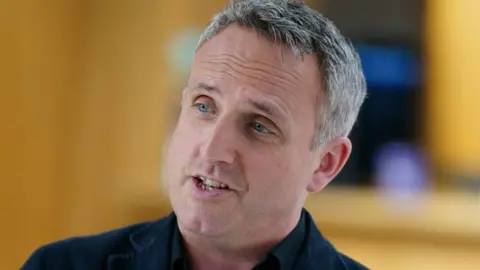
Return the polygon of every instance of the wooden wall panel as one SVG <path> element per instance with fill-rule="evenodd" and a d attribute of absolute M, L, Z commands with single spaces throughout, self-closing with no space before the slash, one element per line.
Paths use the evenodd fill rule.
<path fill-rule="evenodd" d="M 81 3 L 72 1 L 1 1 L 0 6 L 0 90 L 0 203 L 2 242 L 0 249 L 0 269 L 16 269 L 30 252 L 41 243 L 54 240 L 58 229 L 60 199 L 65 191 L 60 188 L 63 179 L 59 179 L 58 162 L 61 152 L 59 147 L 60 123 L 62 115 L 60 102 L 66 90 L 76 91 L 76 84 L 72 76 L 76 65 L 76 39 L 73 30 L 78 29 L 78 15 L 81 10 Z"/>
<path fill-rule="evenodd" d="M 172 120 L 172 101 L 178 101 L 178 95 L 184 82 L 167 60 L 167 46 L 178 32 L 195 26 L 204 27 L 214 11 L 219 10 L 225 2 L 220 0 L 204 2 L 189 0 L 167 1 L 121 1 L 53 0 L 39 1 L 28 0 L 24 1 L 1 1 L 0 6 L 0 150 L 0 177 L 2 184 L 0 191 L 1 229 L 4 234 L 0 251 L 0 269 L 17 269 L 36 247 L 51 241 L 74 235 L 92 233 L 162 215 L 170 210 L 160 188 L 160 155 L 163 138 Z"/>
<path fill-rule="evenodd" d="M 467 0 L 450 1 L 446 0 L 427 1 L 425 22 L 426 42 L 428 85 L 426 101 L 427 114 L 426 125 L 427 143 L 430 152 L 438 168 L 449 176 L 461 176 L 456 179 L 460 181 L 462 177 L 476 177 L 480 181 L 480 119 L 480 76 L 478 76 L 478 63 L 480 59 L 480 32 L 478 26 L 480 22 L 480 2 Z"/>

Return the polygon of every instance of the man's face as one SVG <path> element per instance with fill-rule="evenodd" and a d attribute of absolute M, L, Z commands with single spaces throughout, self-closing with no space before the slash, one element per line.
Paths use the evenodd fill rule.
<path fill-rule="evenodd" d="M 190 230 L 206 234 L 216 235 L 240 229 L 247 231 L 253 227 L 278 221 L 300 210 L 307 194 L 307 188 L 318 165 L 318 155 L 309 149 L 314 135 L 315 119 L 315 106 L 322 86 L 315 56 L 294 56 L 290 49 L 274 44 L 251 30 L 232 25 L 204 44 L 196 53 L 188 84 L 183 94 L 181 114 L 168 147 L 164 170 L 164 178 L 171 202 L 181 224 Z"/>

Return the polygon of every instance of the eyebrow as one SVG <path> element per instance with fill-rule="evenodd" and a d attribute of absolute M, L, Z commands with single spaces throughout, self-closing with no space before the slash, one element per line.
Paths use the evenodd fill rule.
<path fill-rule="evenodd" d="M 286 113 L 283 108 L 280 108 L 274 103 L 270 101 L 258 101 L 248 98 L 247 104 L 262 112 L 267 115 L 271 117 L 276 118 L 282 121 L 286 120 Z M 222 93 L 218 87 L 201 82 L 192 87 L 187 89 L 190 91 L 204 91 L 210 93 L 216 93 L 222 96 Z"/>
<path fill-rule="evenodd" d="M 190 88 L 186 88 L 191 91 L 203 91 L 211 93 L 216 93 L 221 95 L 221 91 L 215 86 L 211 85 L 201 82 L 191 88 L 189 87 Z"/>
<path fill-rule="evenodd" d="M 265 102 L 263 101 L 261 102 L 250 99 L 248 101 L 249 104 L 258 110 L 272 117 L 285 122 L 286 118 L 285 113 L 284 114 L 283 109 L 281 109 L 272 102 Z"/>

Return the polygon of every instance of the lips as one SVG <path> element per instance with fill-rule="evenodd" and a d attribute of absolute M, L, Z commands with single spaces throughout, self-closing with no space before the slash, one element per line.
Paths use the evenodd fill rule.
<path fill-rule="evenodd" d="M 228 185 L 224 184 L 207 177 L 198 175 L 193 177 L 194 179 L 201 188 L 205 190 L 223 189 L 227 190 L 229 189 Z"/>

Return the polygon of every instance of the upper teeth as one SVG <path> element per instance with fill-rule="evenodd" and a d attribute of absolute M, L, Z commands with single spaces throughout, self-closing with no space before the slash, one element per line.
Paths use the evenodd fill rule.
<path fill-rule="evenodd" d="M 205 177 L 200 176 L 199 178 L 203 183 L 205 185 L 210 186 L 216 188 L 227 188 L 227 185 L 220 183 Z"/>

